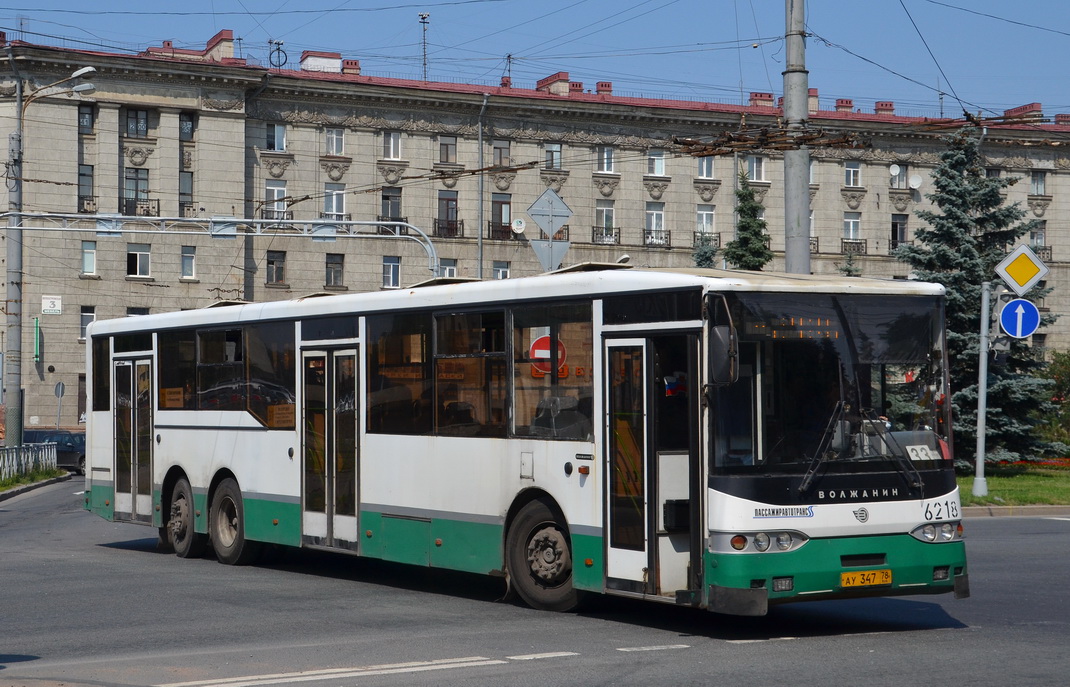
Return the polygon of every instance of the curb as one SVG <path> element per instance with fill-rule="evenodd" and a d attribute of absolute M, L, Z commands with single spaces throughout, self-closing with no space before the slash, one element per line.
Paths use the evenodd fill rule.
<path fill-rule="evenodd" d="M 26 485 L 22 485 L 0 492 L 0 502 L 13 498 L 21 494 L 35 489 L 71 479 L 71 473 L 65 475 Z"/>
<path fill-rule="evenodd" d="M 964 517 L 1035 517 L 1070 516 L 1070 505 L 1029 505 L 1027 506 L 967 506 L 962 508 Z"/>

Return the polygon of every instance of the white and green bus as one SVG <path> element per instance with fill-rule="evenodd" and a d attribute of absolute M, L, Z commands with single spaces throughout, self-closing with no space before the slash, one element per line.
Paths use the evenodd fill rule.
<path fill-rule="evenodd" d="M 586 593 L 612 594 L 754 616 L 781 602 L 948 592 L 969 595 L 961 510 L 953 469 L 942 286 L 915 282 L 705 270 L 614 269 L 591 266 L 529 278 L 425 285 L 376 293 L 335 295 L 98 321 L 89 325 L 86 508 L 109 520 L 148 524 L 182 558 L 211 549 L 223 564 L 250 563 L 264 544 L 317 548 L 390 561 L 506 577 L 510 589 L 535 608 L 567 610 Z"/>

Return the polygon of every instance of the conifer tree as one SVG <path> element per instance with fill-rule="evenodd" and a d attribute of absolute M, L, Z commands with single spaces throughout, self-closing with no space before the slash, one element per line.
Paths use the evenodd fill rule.
<path fill-rule="evenodd" d="M 760 218 L 764 208 L 757 200 L 745 172 L 739 172 L 740 187 L 736 191 L 737 202 L 737 237 L 724 247 L 724 256 L 728 263 L 739 269 L 755 271 L 759 271 L 773 259 L 773 251 L 768 247 L 769 236 L 766 232 L 766 222 Z"/>
<path fill-rule="evenodd" d="M 693 258 L 695 266 L 701 268 L 712 268 L 716 267 L 715 259 L 717 251 L 717 248 L 709 235 L 700 232 L 695 235 L 695 242 L 693 252 Z"/>
<path fill-rule="evenodd" d="M 974 130 L 968 129 L 947 138 L 948 146 L 932 176 L 934 191 L 925 195 L 936 207 L 936 211 L 920 210 L 915 214 L 928 225 L 915 231 L 914 244 L 901 244 L 894 256 L 910 265 L 917 279 L 943 284 L 946 289 L 947 346 L 950 371 L 956 451 L 960 465 L 973 463 L 976 434 L 982 282 L 999 280 L 993 268 L 1003 259 L 1016 240 L 1036 225 L 1036 221 L 1023 221 L 1026 213 L 1018 204 L 1006 205 L 1000 192 L 1018 179 L 986 176 Z M 1066 447 L 1045 441 L 1036 428 L 1043 415 L 1052 413 L 1052 382 L 1039 376 L 1045 364 L 1022 340 L 1012 340 L 1009 351 L 999 364 L 989 364 L 987 383 L 986 443 L 987 460 L 1030 460 Z M 1049 324 L 1054 318 L 1044 317 L 1042 325 Z M 1039 291 L 1026 296 L 1043 296 Z"/>

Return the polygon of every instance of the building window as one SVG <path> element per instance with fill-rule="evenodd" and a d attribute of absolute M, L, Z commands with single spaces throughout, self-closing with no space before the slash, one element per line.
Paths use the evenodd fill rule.
<path fill-rule="evenodd" d="M 599 172 L 614 173 L 614 149 L 610 146 L 598 146 L 596 149 L 596 170 Z"/>
<path fill-rule="evenodd" d="M 129 216 L 154 214 L 147 211 L 147 205 L 149 189 L 149 170 L 144 168 L 125 168 L 124 173 L 124 199 L 122 214 Z"/>
<path fill-rule="evenodd" d="M 196 263 L 196 246 L 182 246 L 181 251 L 180 278 L 185 279 L 194 279 L 196 276 L 195 262 Z"/>
<path fill-rule="evenodd" d="M 1030 177 L 1030 195 L 1046 195 L 1046 179 L 1047 173 L 1044 171 L 1032 171 Z"/>
<path fill-rule="evenodd" d="M 265 198 L 262 213 L 263 219 L 285 219 L 287 215 L 286 200 L 286 181 L 268 180 L 265 183 Z"/>
<path fill-rule="evenodd" d="M 401 143 L 401 132 L 383 132 L 383 159 L 392 160 L 399 160 L 402 158 Z"/>
<path fill-rule="evenodd" d="M 545 169 L 562 169 L 562 144 L 558 143 L 547 143 L 544 148 L 545 154 Z"/>
<path fill-rule="evenodd" d="M 600 199 L 596 201 L 595 216 L 595 226 L 604 229 L 611 229 L 615 227 L 615 201 Z"/>
<path fill-rule="evenodd" d="M 180 214 L 184 217 L 190 217 L 196 214 L 193 202 L 193 172 L 187 171 L 179 171 L 179 200 Z"/>
<path fill-rule="evenodd" d="M 285 275 L 286 251 L 267 251 L 266 260 L 266 283 L 280 285 L 285 284 Z"/>
<path fill-rule="evenodd" d="M 266 126 L 266 134 L 265 149 L 269 151 L 274 151 L 281 152 L 286 150 L 286 125 L 281 123 L 268 123 Z"/>
<path fill-rule="evenodd" d="M 439 136 L 439 162 L 447 164 L 457 164 L 457 136 Z"/>
<path fill-rule="evenodd" d="M 453 278 L 457 277 L 457 259 L 444 258 L 440 260 L 441 276 L 447 278 Z"/>
<path fill-rule="evenodd" d="M 184 141 L 192 141 L 194 136 L 195 126 L 194 113 L 184 112 L 179 113 L 179 140 Z"/>
<path fill-rule="evenodd" d="M 493 261 L 492 266 L 492 279 L 499 280 L 508 279 L 510 276 L 510 267 L 511 263 L 507 261 Z"/>
<path fill-rule="evenodd" d="M 645 213 L 645 232 L 644 241 L 645 245 L 667 245 L 667 235 L 665 230 L 664 217 L 664 208 L 665 204 L 662 202 L 647 202 Z"/>
<path fill-rule="evenodd" d="M 857 161 L 848 161 L 844 163 L 844 186 L 849 187 L 861 187 L 861 162 Z"/>
<path fill-rule="evenodd" d="M 381 219 L 389 221 L 406 221 L 402 214 L 402 189 L 398 187 L 383 187 L 381 194 Z"/>
<path fill-rule="evenodd" d="M 895 249 L 901 244 L 907 241 L 907 228 L 909 215 L 905 214 L 891 214 L 891 234 L 890 238 L 891 242 L 890 248 Z"/>
<path fill-rule="evenodd" d="M 986 168 L 985 173 L 986 178 L 995 179 L 1001 178 L 1002 172 L 1001 168 Z"/>
<path fill-rule="evenodd" d="M 400 256 L 384 256 L 382 264 L 382 288 L 391 289 L 399 288 L 400 284 L 400 272 L 401 260 Z"/>
<path fill-rule="evenodd" d="M 91 323 L 95 321 L 95 306 L 88 306 L 84 305 L 81 306 L 80 319 L 80 329 L 79 340 L 85 341 L 87 326 Z"/>
<path fill-rule="evenodd" d="M 860 234 L 861 212 L 845 212 L 843 222 L 844 229 L 843 238 L 850 239 L 856 239 L 860 238 Z"/>
<path fill-rule="evenodd" d="M 511 215 L 511 194 L 504 194 L 496 193 L 492 195 L 491 213 L 492 235 L 496 238 L 508 237 L 511 230 L 510 225 L 512 220 Z"/>
<path fill-rule="evenodd" d="M 647 158 L 647 174 L 655 176 L 665 176 L 665 150 L 654 149 L 648 151 Z"/>
<path fill-rule="evenodd" d="M 908 166 L 904 164 L 899 164 L 897 165 L 893 165 L 892 169 L 897 169 L 896 173 L 890 173 L 890 188 L 895 189 L 908 189 Z"/>
<path fill-rule="evenodd" d="M 747 176 L 749 181 L 765 182 L 765 174 L 764 157 L 752 155 L 746 158 L 747 168 Z"/>
<path fill-rule="evenodd" d="M 95 212 L 96 208 L 94 190 L 94 168 L 92 165 L 78 164 L 78 182 L 79 212 Z"/>
<path fill-rule="evenodd" d="M 333 254 L 329 253 L 326 255 L 325 268 L 325 285 L 329 287 L 340 287 L 344 285 L 343 277 L 344 277 L 344 254 Z"/>
<path fill-rule="evenodd" d="M 96 275 L 96 241 L 82 241 L 82 274 L 89 275 Z"/>
<path fill-rule="evenodd" d="M 698 178 L 710 179 L 714 178 L 714 156 L 707 156 L 705 157 L 698 157 L 697 160 L 698 169 L 697 174 Z"/>
<path fill-rule="evenodd" d="M 460 228 L 458 216 L 458 192 L 454 191 L 439 190 L 438 195 L 438 215 L 436 227 L 437 230 L 448 232 L 451 237 Z"/>
<path fill-rule="evenodd" d="M 78 133 L 83 134 L 93 134 L 95 129 L 95 115 L 94 106 L 90 104 L 80 104 L 78 110 Z"/>
<path fill-rule="evenodd" d="M 328 127 L 325 131 L 325 151 L 326 155 L 336 156 L 340 156 L 344 154 L 344 129 L 339 127 Z"/>
<path fill-rule="evenodd" d="M 127 276 L 140 277 L 147 277 L 151 276 L 150 267 L 150 244 L 129 243 L 127 255 Z"/>
<path fill-rule="evenodd" d="M 150 309 L 146 307 L 127 307 L 126 312 L 127 317 L 144 316 L 150 314 Z"/>
<path fill-rule="evenodd" d="M 345 184 L 327 183 L 324 186 L 324 218 L 339 221 L 345 220 Z"/>
<path fill-rule="evenodd" d="M 696 232 L 704 234 L 710 234 L 714 233 L 715 227 L 715 206 L 711 204 L 698 204 L 696 207 Z"/>
<path fill-rule="evenodd" d="M 493 166 L 506 167 L 510 166 L 510 156 L 511 142 L 507 140 L 495 139 L 492 144 L 492 162 Z"/>
<path fill-rule="evenodd" d="M 132 138 L 146 138 L 148 135 L 148 110 L 126 110 L 126 136 Z"/>
<path fill-rule="evenodd" d="M 1037 220 L 1035 223 L 1034 228 L 1030 230 L 1030 236 L 1029 241 L 1031 246 L 1035 248 L 1046 246 L 1046 220 Z"/>

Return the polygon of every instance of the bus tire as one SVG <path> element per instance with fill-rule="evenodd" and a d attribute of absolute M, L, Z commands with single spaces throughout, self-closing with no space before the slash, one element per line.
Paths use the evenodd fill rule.
<path fill-rule="evenodd" d="M 194 531 L 194 504 L 191 486 L 186 478 L 181 478 L 176 483 L 172 492 L 170 513 L 167 528 L 167 538 L 176 555 L 183 558 L 199 557 L 204 551 L 206 543 L 206 536 Z"/>
<path fill-rule="evenodd" d="M 508 531 L 506 542 L 506 561 L 510 584 L 525 602 L 536 609 L 554 611 L 570 611 L 578 606 L 580 598 L 573 586 L 571 545 L 567 526 L 546 501 L 539 499 L 530 502 L 521 508 Z"/>
<path fill-rule="evenodd" d="M 243 503 L 240 489 L 234 480 L 228 478 L 221 482 L 215 490 L 210 511 L 210 522 L 211 542 L 219 562 L 229 565 L 245 565 L 254 561 L 260 550 L 259 544 L 245 539 Z"/>

